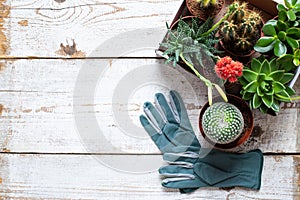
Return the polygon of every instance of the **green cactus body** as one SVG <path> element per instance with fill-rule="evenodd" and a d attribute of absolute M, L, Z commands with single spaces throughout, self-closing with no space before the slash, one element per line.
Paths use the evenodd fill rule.
<path fill-rule="evenodd" d="M 203 7 L 215 6 L 217 4 L 217 0 L 197 0 L 198 3 Z"/>
<path fill-rule="evenodd" d="M 241 113 L 237 107 L 229 103 L 222 102 L 218 102 L 209 107 L 204 113 L 202 120 L 202 126 L 205 133 L 208 138 L 213 142 L 221 144 L 226 144 L 231 142 L 238 138 L 241 133 L 242 133 L 244 125 L 244 121 L 243 117 Z"/>
<path fill-rule="evenodd" d="M 237 25 L 234 24 L 233 21 L 226 21 L 228 20 L 224 21 L 222 26 L 221 29 L 222 36 L 223 36 L 225 41 L 229 41 L 234 39 L 236 37 Z"/>
<path fill-rule="evenodd" d="M 242 22 L 241 21 L 246 14 L 247 12 L 247 4 L 246 2 L 240 3 L 239 1 L 235 1 L 234 4 L 236 4 L 236 9 L 232 14 L 230 17 L 232 21 L 233 19 L 235 22 L 236 23 Z"/>
<path fill-rule="evenodd" d="M 239 27 L 239 30 L 242 35 L 246 35 L 250 34 L 250 35 L 254 33 L 255 31 L 256 26 L 256 22 L 253 20 L 249 18 L 246 18 L 242 20 L 242 22 Z"/>
<path fill-rule="evenodd" d="M 237 40 L 237 42 L 235 46 L 236 46 L 236 51 L 240 51 L 247 52 L 251 51 L 253 47 L 253 45 L 249 40 L 248 38 L 240 37 Z"/>

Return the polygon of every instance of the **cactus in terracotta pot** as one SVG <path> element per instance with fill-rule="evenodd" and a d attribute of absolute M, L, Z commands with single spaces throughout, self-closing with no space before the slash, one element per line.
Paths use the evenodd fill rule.
<path fill-rule="evenodd" d="M 209 107 L 207 109 L 203 114 L 202 123 L 203 130 L 208 138 L 213 142 L 220 144 L 227 144 L 234 141 L 239 137 L 243 130 L 244 126 L 244 120 L 242 115 L 240 111 L 237 107 L 232 104 L 223 102 L 215 103 Z"/>
<path fill-rule="evenodd" d="M 262 20 L 258 11 L 253 10 L 249 10 L 247 7 L 248 4 L 244 2 L 242 3 L 236 1 L 232 4 L 234 4 L 236 8 L 227 19 L 224 21 L 219 30 L 220 35 L 223 37 L 221 44 L 228 52 L 234 55 L 238 55 L 242 56 L 247 55 L 251 52 L 253 52 L 253 48 L 256 42 L 261 36 Z"/>

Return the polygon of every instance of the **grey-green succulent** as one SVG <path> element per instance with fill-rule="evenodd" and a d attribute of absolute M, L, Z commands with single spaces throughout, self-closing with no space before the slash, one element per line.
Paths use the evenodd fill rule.
<path fill-rule="evenodd" d="M 243 130 L 244 124 L 244 120 L 242 115 L 240 111 L 237 107 L 232 104 L 223 102 L 217 102 L 207 108 L 203 115 L 202 120 L 202 124 L 203 130 L 208 138 L 213 142 L 220 144 L 227 144 L 234 141 L 239 137 Z"/>

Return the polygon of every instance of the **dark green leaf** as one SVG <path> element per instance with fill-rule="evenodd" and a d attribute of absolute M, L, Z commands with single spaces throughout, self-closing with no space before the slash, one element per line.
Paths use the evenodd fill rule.
<path fill-rule="evenodd" d="M 266 60 L 264 60 L 261 66 L 260 72 L 263 73 L 267 75 L 270 73 L 271 69 L 268 61 Z"/>
<path fill-rule="evenodd" d="M 280 105 L 278 101 L 274 99 L 274 101 L 271 107 L 272 110 L 276 112 L 279 112 L 280 108 Z"/>
<path fill-rule="evenodd" d="M 239 80 L 239 82 L 242 86 L 246 86 L 249 82 L 243 77 L 239 77 L 238 82 Z"/>
<path fill-rule="evenodd" d="M 252 102 L 253 105 L 251 106 L 255 109 L 256 109 L 262 104 L 262 100 L 261 97 L 256 94 L 254 94 Z"/>
<path fill-rule="evenodd" d="M 275 36 L 276 34 L 276 32 L 275 27 L 270 24 L 265 24 L 263 27 L 263 31 L 265 35 L 270 36 Z"/>
<path fill-rule="evenodd" d="M 282 41 L 285 41 L 286 39 L 286 33 L 284 31 L 280 31 L 278 34 L 278 39 Z"/>
<path fill-rule="evenodd" d="M 287 88 L 281 83 L 276 81 L 274 81 L 272 85 L 275 93 L 279 93 Z"/>
<path fill-rule="evenodd" d="M 264 95 L 262 98 L 263 103 L 269 108 L 272 106 L 274 98 L 273 99 L 273 95 Z"/>
<path fill-rule="evenodd" d="M 257 87 L 259 86 L 256 80 L 251 82 L 243 88 L 245 90 L 249 93 L 255 93 L 257 91 Z"/>
<path fill-rule="evenodd" d="M 287 17 L 287 11 L 285 10 L 280 10 L 278 13 L 278 20 L 282 21 L 286 21 Z"/>
<path fill-rule="evenodd" d="M 270 77 L 275 81 L 280 81 L 282 78 L 284 74 L 284 70 L 279 70 L 271 72 L 268 76 Z"/>
<path fill-rule="evenodd" d="M 291 0 L 284 0 L 284 2 L 287 8 L 291 8 L 292 7 L 292 3 Z"/>
<path fill-rule="evenodd" d="M 285 11 L 286 9 L 284 5 L 282 4 L 277 4 L 277 6 L 276 6 L 278 11 Z"/>
<path fill-rule="evenodd" d="M 259 96 L 263 97 L 261 96 L 264 96 L 264 92 L 262 91 L 260 87 L 258 87 L 256 92 Z"/>
<path fill-rule="evenodd" d="M 270 63 L 271 72 L 278 70 L 278 68 L 277 63 L 275 58 L 271 60 Z"/>
<path fill-rule="evenodd" d="M 294 10 L 288 10 L 287 13 L 288 19 L 291 21 L 295 21 L 296 20 L 296 16 L 294 12 L 292 11 Z"/>
<path fill-rule="evenodd" d="M 283 21 L 279 20 L 277 22 L 277 26 L 276 26 L 279 32 L 280 31 L 286 31 L 284 30 L 288 29 L 288 25 Z"/>
<path fill-rule="evenodd" d="M 243 99 L 247 101 L 252 99 L 253 95 L 253 93 L 249 93 L 245 91 L 244 92 L 244 93 L 242 97 Z"/>
<path fill-rule="evenodd" d="M 284 43 L 280 42 L 282 41 L 277 40 L 274 46 L 274 54 L 278 57 L 279 57 L 284 54 L 286 54 L 287 50 L 287 48 Z"/>
<path fill-rule="evenodd" d="M 287 86 L 285 91 L 291 96 L 296 94 L 296 91 L 292 88 L 288 86 Z"/>
<path fill-rule="evenodd" d="M 292 101 L 290 100 L 290 96 L 284 89 L 281 93 L 275 94 L 276 98 L 281 101 L 288 102 Z"/>
<path fill-rule="evenodd" d="M 254 58 L 253 58 L 251 62 L 251 69 L 254 71 L 258 73 L 260 72 L 261 65 L 260 61 Z"/>
<path fill-rule="evenodd" d="M 244 78 L 249 82 L 251 82 L 257 79 L 258 73 L 257 73 L 253 71 L 248 69 L 244 69 L 243 72 L 243 78 Z"/>
<path fill-rule="evenodd" d="M 296 40 L 292 38 L 287 36 L 286 38 L 287 42 L 288 43 L 291 48 L 292 46 L 292 49 L 298 49 L 299 47 L 299 42 Z"/>
<path fill-rule="evenodd" d="M 275 38 L 271 37 L 264 37 L 260 38 L 257 42 L 254 47 L 254 50 L 261 53 L 265 53 L 273 49 L 274 47 L 275 41 L 276 43 Z"/>
<path fill-rule="evenodd" d="M 275 92 L 273 88 L 271 89 L 267 92 L 264 94 L 268 95 L 272 95 L 273 96 Z"/>
<path fill-rule="evenodd" d="M 259 109 L 262 113 L 266 113 L 268 111 L 268 107 L 263 104 L 261 104 L 261 107 L 260 105 Z"/>
<path fill-rule="evenodd" d="M 292 28 L 287 29 L 286 33 L 288 33 L 286 34 L 290 36 L 291 35 L 298 34 L 300 32 L 300 28 L 294 27 L 290 27 Z"/>
<path fill-rule="evenodd" d="M 279 81 L 283 84 L 285 84 L 289 82 L 293 79 L 294 75 L 295 74 L 289 73 L 284 73 L 284 74 L 281 80 Z"/>

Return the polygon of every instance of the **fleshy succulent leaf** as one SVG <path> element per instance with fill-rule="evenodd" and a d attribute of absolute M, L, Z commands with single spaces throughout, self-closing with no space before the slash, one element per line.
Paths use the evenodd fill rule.
<path fill-rule="evenodd" d="M 275 81 L 279 81 L 283 78 L 284 74 L 284 70 L 279 70 L 271 72 L 268 76 L 270 77 Z"/>
<path fill-rule="evenodd" d="M 274 81 L 272 85 L 275 93 L 279 93 L 287 88 L 281 83 L 276 81 Z"/>
<path fill-rule="evenodd" d="M 266 60 L 265 59 L 261 65 L 260 73 L 263 73 L 267 75 L 271 72 L 271 70 L 269 62 Z"/>
<path fill-rule="evenodd" d="M 294 75 L 293 73 L 284 73 L 284 74 L 281 80 L 279 81 L 283 84 L 285 84 L 289 82 L 293 79 Z"/>
<path fill-rule="evenodd" d="M 290 47 L 292 47 L 292 49 L 298 49 L 299 47 L 299 42 L 296 40 L 288 36 L 286 36 L 286 40 Z"/>
<path fill-rule="evenodd" d="M 287 48 L 284 43 L 278 40 L 277 40 L 275 44 L 274 45 L 274 54 L 278 57 L 279 57 L 284 54 L 286 54 L 287 50 Z"/>
<path fill-rule="evenodd" d="M 251 82 L 257 79 L 258 73 L 255 72 L 248 69 L 244 69 L 243 72 L 243 77 L 249 82 Z"/>
<path fill-rule="evenodd" d="M 257 87 L 259 86 L 256 80 L 253 81 L 249 83 L 249 84 L 244 87 L 244 91 L 245 90 L 250 93 L 255 93 L 257 91 Z"/>
<path fill-rule="evenodd" d="M 264 95 L 262 98 L 262 102 L 269 108 L 272 106 L 274 98 L 273 99 L 273 95 Z"/>
<path fill-rule="evenodd" d="M 255 109 L 259 108 L 259 107 L 262 103 L 262 99 L 261 98 L 258 94 L 254 94 L 252 102 L 252 107 Z"/>
<path fill-rule="evenodd" d="M 270 36 L 275 36 L 276 35 L 276 31 L 274 26 L 270 24 L 265 24 L 267 25 L 263 26 L 263 31 L 265 35 Z"/>
<path fill-rule="evenodd" d="M 251 69 L 255 72 L 260 73 L 260 68 L 261 64 L 260 61 L 254 58 L 253 58 L 251 62 Z"/>
<path fill-rule="evenodd" d="M 274 37 L 269 37 L 265 36 L 261 38 L 257 41 L 257 42 L 254 47 L 254 50 L 261 53 L 265 53 L 273 49 L 276 42 L 276 41 Z"/>

